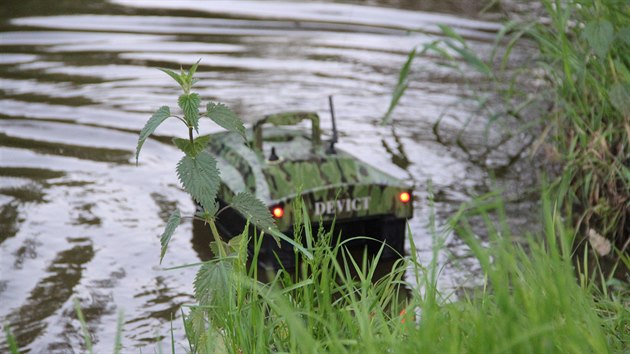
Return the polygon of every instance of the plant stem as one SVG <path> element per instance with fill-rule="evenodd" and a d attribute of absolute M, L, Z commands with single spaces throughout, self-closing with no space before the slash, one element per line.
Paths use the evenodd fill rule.
<path fill-rule="evenodd" d="M 191 144 L 193 144 L 194 141 L 193 136 L 193 127 L 188 126 L 190 127 L 188 127 L 189 131 L 189 139 Z"/>
<path fill-rule="evenodd" d="M 212 220 L 207 220 L 208 224 L 209 224 L 214 238 L 216 243 L 219 250 L 219 258 L 224 258 L 228 255 L 224 247 L 223 242 L 218 232 L 215 222 L 211 219 Z"/>
<path fill-rule="evenodd" d="M 185 124 L 187 127 L 188 125 L 188 123 L 181 117 L 174 115 L 170 116 L 173 117 L 179 120 Z"/>

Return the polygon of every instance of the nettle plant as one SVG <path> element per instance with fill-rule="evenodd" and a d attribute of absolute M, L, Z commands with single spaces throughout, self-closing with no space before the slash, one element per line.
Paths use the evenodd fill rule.
<path fill-rule="evenodd" d="M 184 157 L 177 163 L 176 170 L 180 182 L 186 192 L 190 194 L 198 206 L 194 215 L 182 217 L 178 208 L 170 216 L 160 240 L 161 244 L 160 264 L 162 262 L 171 238 L 183 218 L 202 220 L 209 225 L 214 242 L 208 243 L 217 257 L 200 265 L 194 281 L 195 297 L 198 304 L 189 306 L 188 315 L 182 313 L 186 335 L 191 352 L 213 352 L 217 335 L 216 328 L 225 328 L 227 322 L 244 308 L 257 301 L 259 296 L 251 291 L 246 297 L 242 290 L 248 287 L 242 284 L 258 284 L 250 270 L 255 269 L 255 265 L 248 270 L 247 264 L 250 224 L 259 232 L 273 236 L 280 246 L 279 239 L 284 240 L 306 259 L 313 259 L 312 253 L 279 231 L 267 207 L 251 193 L 243 191 L 235 195 L 226 207 L 219 210 L 217 196 L 221 185 L 220 172 L 217 168 L 217 161 L 206 149 L 213 135 L 199 136 L 199 124 L 205 117 L 220 126 L 241 136 L 245 145 L 247 140 L 243 123 L 228 107 L 220 103 L 207 103 L 205 112 L 200 112 L 201 100 L 199 94 L 191 92 L 193 84 L 197 81 L 194 77 L 199 61 L 187 71 L 182 69 L 179 74 L 167 69 L 160 69 L 174 79 L 183 90 L 177 102 L 184 116 L 172 114 L 169 106 L 162 106 L 152 115 L 140 133 L 136 151 L 136 164 L 142 147 L 147 138 L 166 120 L 170 118 L 177 119 L 187 127 L 188 139 L 173 138 L 174 144 L 184 153 Z M 215 222 L 223 210 L 232 207 L 248 220 L 242 235 L 233 238 L 228 242 L 224 242 L 218 232 Z M 175 353 L 175 342 L 172 336 L 172 352 Z M 261 239 L 254 237 L 259 248 Z M 247 289 L 256 289 L 257 285 Z"/>
<path fill-rule="evenodd" d="M 234 243 L 229 244 L 221 240 L 215 222 L 220 212 L 217 197 L 221 182 L 216 160 L 206 149 L 212 135 L 199 136 L 199 124 L 205 117 L 227 130 L 239 134 L 246 144 L 245 129 L 241 120 L 224 104 L 211 102 L 207 104 L 205 112 L 200 112 L 201 100 L 199 94 L 191 91 L 192 87 L 198 80 L 194 77 L 199 61 L 186 72 L 183 68 L 179 74 L 169 69 L 159 69 L 174 79 L 183 90 L 177 102 L 184 116 L 172 114 L 169 106 L 162 106 L 152 115 L 140 133 L 136 150 L 136 164 L 143 145 L 147 138 L 165 121 L 170 118 L 177 119 L 185 125 L 188 131 L 188 139 L 174 138 L 173 142 L 185 155 L 177 164 L 176 170 L 178 178 L 185 191 L 190 194 L 199 207 L 194 215 L 189 217 L 203 221 L 209 225 L 214 239 L 214 251 L 222 259 L 234 250 Z M 295 243 L 279 232 L 269 211 L 263 203 L 250 193 L 244 191 L 235 195 L 228 207 L 234 208 L 260 230 L 277 238 L 282 238 L 291 244 Z M 183 218 L 177 208 L 170 216 L 161 238 L 161 246 L 160 264 L 163 259 L 171 237 Z"/>

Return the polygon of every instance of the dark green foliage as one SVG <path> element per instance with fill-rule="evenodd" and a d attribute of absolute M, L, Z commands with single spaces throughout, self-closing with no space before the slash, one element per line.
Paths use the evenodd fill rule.
<path fill-rule="evenodd" d="M 630 46 L 630 27 L 624 27 L 620 29 L 618 35 L 618 39 L 624 43 L 628 46 Z"/>
<path fill-rule="evenodd" d="M 235 132 L 241 135 L 245 141 L 246 138 L 245 135 L 245 129 L 242 122 L 236 115 L 233 111 L 223 104 L 219 103 L 207 103 L 207 116 L 220 126 L 229 131 Z"/>
<path fill-rule="evenodd" d="M 180 213 L 177 208 L 170 216 L 164 231 L 160 239 L 161 246 L 160 263 L 161 264 L 171 238 L 176 228 L 179 226 L 181 218 Z"/>
<path fill-rule="evenodd" d="M 139 136 L 136 159 L 144 142 L 164 120 L 170 117 L 178 118 L 187 127 L 188 139 L 174 138 L 173 143 L 186 155 L 178 162 L 176 170 L 178 178 L 184 188 L 204 210 L 195 213 L 194 218 L 203 219 L 210 227 L 215 241 L 211 244 L 218 257 L 217 261 L 203 264 L 194 281 L 196 299 L 202 307 L 192 311 L 185 321 L 185 327 L 191 352 L 206 353 L 217 349 L 214 337 L 206 333 L 206 322 L 208 318 L 218 323 L 227 317 L 227 310 L 233 303 L 235 285 L 233 276 L 235 269 L 244 273 L 244 265 L 234 259 L 247 259 L 247 239 L 236 238 L 227 243 L 222 240 L 213 221 L 218 208 L 216 197 L 221 183 L 216 161 L 205 149 L 211 139 L 210 135 L 194 138 L 193 131 L 198 132 L 201 100 L 199 94 L 191 92 L 192 85 L 197 81 L 194 77 L 199 61 L 187 71 L 181 70 L 180 74 L 168 69 L 161 69 L 178 83 L 183 91 L 178 100 L 178 104 L 184 113 L 183 117 L 171 116 L 170 109 L 166 106 L 160 108 L 149 120 Z M 295 242 L 279 233 L 273 219 L 264 204 L 249 194 L 238 194 L 234 200 L 233 207 L 266 231 L 293 243 Z M 209 103 L 207 107 L 206 115 L 220 126 L 238 133 L 245 139 L 244 127 L 241 121 L 229 108 L 222 104 Z M 181 222 L 180 210 L 175 210 L 170 216 L 160 239 L 161 246 L 160 263 L 163 259 L 174 231 Z M 120 341 L 117 336 L 115 352 L 120 351 Z M 86 344 L 91 352 L 91 345 L 87 336 Z M 80 310 L 77 303 L 77 312 L 81 317 Z M 171 346 L 175 352 L 174 341 Z M 295 245 L 303 250 L 301 245 Z M 220 304 L 231 305 L 226 307 Z M 312 257 L 307 251 L 307 256 Z"/>
<path fill-rule="evenodd" d="M 184 93 L 178 97 L 178 104 L 184 113 L 184 117 L 171 116 L 169 106 L 163 106 L 151 117 L 142 130 L 139 137 L 136 155 L 136 162 L 142 146 L 146 140 L 164 120 L 173 117 L 184 123 L 188 131 L 188 139 L 174 138 L 173 142 L 186 155 L 178 162 L 176 170 L 178 178 L 184 188 L 204 210 L 193 217 L 202 219 L 209 224 L 215 239 L 215 244 L 220 256 L 226 256 L 224 250 L 229 247 L 220 238 L 214 222 L 214 216 L 218 209 L 217 194 L 221 183 L 217 166 L 216 160 L 205 150 L 212 136 L 207 135 L 194 138 L 193 131 L 198 131 L 200 114 L 199 109 L 201 102 L 200 95 L 191 91 L 193 84 L 197 81 L 194 77 L 199 61 L 187 71 L 182 69 L 179 74 L 169 69 L 160 69 L 176 81 L 182 89 Z M 239 195 L 235 198 L 237 210 L 257 224 L 261 228 L 277 237 L 288 239 L 283 235 L 279 233 L 269 211 L 262 203 L 252 196 Z M 243 122 L 226 106 L 219 103 L 208 103 L 206 115 L 221 127 L 238 133 L 245 139 Z M 160 264 L 163 258 L 175 229 L 179 225 L 181 217 L 179 211 L 175 211 L 170 217 L 161 238 L 161 249 Z"/>
<path fill-rule="evenodd" d="M 171 116 L 169 106 L 163 106 L 157 110 L 147 122 L 144 127 L 140 133 L 136 150 L 136 164 L 138 161 L 139 154 L 143 144 L 146 140 L 159 126 L 164 121 Z"/>
<path fill-rule="evenodd" d="M 193 157 L 188 155 L 182 158 L 177 165 L 177 175 L 185 190 L 207 211 L 211 211 L 216 209 L 216 197 L 220 184 L 219 172 L 216 166 L 216 161 L 208 152 L 204 151 Z"/>

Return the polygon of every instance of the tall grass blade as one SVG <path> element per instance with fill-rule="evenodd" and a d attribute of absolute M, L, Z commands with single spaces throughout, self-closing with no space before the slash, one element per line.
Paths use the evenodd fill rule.
<path fill-rule="evenodd" d="M 82 330 L 84 339 L 84 343 L 86 347 L 88 353 L 93 354 L 93 350 L 92 346 L 91 337 L 89 332 L 88 327 L 81 309 L 79 299 L 74 298 L 74 304 L 75 312 L 79 321 L 81 325 Z"/>
<path fill-rule="evenodd" d="M 413 48 L 408 55 L 407 59 L 402 68 L 399 74 L 398 82 L 395 87 L 389 107 L 386 113 L 381 122 L 382 126 L 388 123 L 394 110 L 398 104 L 399 100 L 403 96 L 405 92 L 408 87 L 408 77 L 412 62 L 416 55 L 416 48 Z"/>
<path fill-rule="evenodd" d="M 113 353 L 117 354 L 121 353 L 122 347 L 122 337 L 124 322 L 124 311 L 120 310 L 118 314 L 117 324 L 116 331 L 114 346 Z"/>
<path fill-rule="evenodd" d="M 7 343 L 9 348 L 9 352 L 12 354 L 19 354 L 19 350 L 16 339 L 12 332 L 8 323 L 5 323 L 4 328 Z"/>

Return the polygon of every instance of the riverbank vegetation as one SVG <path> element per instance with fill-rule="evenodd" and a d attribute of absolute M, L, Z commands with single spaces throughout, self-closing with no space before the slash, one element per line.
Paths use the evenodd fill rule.
<path fill-rule="evenodd" d="M 412 237 L 410 256 L 401 260 L 381 279 L 375 276 L 377 262 L 353 258 L 342 243 L 332 248 L 328 246 L 334 236 L 329 233 L 313 235 L 307 219 L 296 224 L 296 234 L 312 246 L 312 259 L 296 251 L 300 266 L 295 273 L 280 271 L 269 284 L 256 281 L 256 267 L 246 268 L 246 244 L 236 241 L 228 258 L 207 263 L 200 268 L 195 282 L 197 305 L 191 306 L 185 320 L 190 352 L 215 352 L 332 352 L 337 353 L 366 352 L 371 353 L 392 352 L 467 353 L 560 352 L 565 353 L 606 352 L 623 352 L 630 340 L 630 314 L 621 289 L 604 294 L 598 285 L 585 276 L 576 281 L 571 252 L 572 233 L 560 215 L 557 203 L 545 195 L 542 202 L 543 235 L 528 235 L 528 241 L 521 244 L 514 242 L 502 214 L 504 207 L 499 196 L 492 194 L 463 206 L 445 229 L 433 229 L 434 258 L 430 264 L 418 264 Z M 459 299 L 438 289 L 439 270 L 437 260 L 445 235 L 453 231 L 465 239 L 483 268 L 485 282 L 479 289 L 465 291 Z M 470 228 L 469 218 L 480 216 L 485 218 L 490 245 L 483 245 Z"/>
<path fill-rule="evenodd" d="M 251 236 L 257 248 L 261 238 L 248 232 L 222 245 L 224 255 L 196 267 L 195 294 L 197 302 L 182 309 L 186 341 L 177 343 L 172 332 L 167 352 L 216 353 L 277 352 L 310 353 L 320 352 L 349 353 L 361 352 L 430 353 L 625 353 L 630 343 L 630 308 L 628 288 L 621 286 L 600 287 L 601 279 L 608 280 L 596 265 L 584 263 L 584 267 L 594 270 L 598 277 L 589 277 L 587 272 L 576 274 L 572 258 L 572 225 L 562 217 L 558 202 L 545 193 L 541 202 L 541 234 L 513 237 L 505 220 L 504 207 L 500 194 L 493 193 L 479 198 L 462 206 L 445 227 L 438 228 L 432 219 L 427 229 L 433 238 L 433 258 L 429 264 L 419 264 L 413 237 L 409 237 L 410 254 L 393 265 L 391 271 L 383 276 L 376 273 L 378 256 L 374 259 L 357 257 L 346 249 L 347 242 L 335 243 L 332 233 L 313 234 L 307 214 L 295 224 L 296 236 L 311 245 L 309 254 L 295 250 L 299 265 L 296 271 L 280 271 L 271 275 L 271 282 L 258 282 L 258 267 L 247 265 L 255 262 L 257 250 L 248 263 L 247 240 Z M 446 236 L 455 231 L 467 243 L 483 270 L 484 280 L 478 288 L 464 290 L 457 295 L 438 288 L 440 273 L 438 258 Z M 469 223 L 472 218 L 485 220 L 487 242 L 482 242 Z M 85 331 L 86 351 L 91 352 L 89 336 Z M 115 352 L 120 352 L 120 342 L 117 338 Z"/>
<path fill-rule="evenodd" d="M 196 304 L 186 306 L 182 311 L 187 342 L 177 343 L 172 332 L 167 352 L 214 353 L 278 352 L 311 353 L 319 352 L 350 353 L 360 352 L 429 353 L 625 353 L 630 343 L 630 316 L 627 287 L 600 287 L 600 277 L 591 278 L 585 273 L 576 274 L 572 259 L 572 226 L 562 218 L 557 203 L 546 192 L 541 201 L 542 234 L 526 235 L 526 241 L 515 242 L 504 218 L 504 205 L 499 194 L 486 195 L 462 206 L 445 228 L 437 228 L 432 221 L 428 228 L 433 238 L 433 258 L 430 264 L 418 264 L 413 237 L 409 238 L 410 254 L 393 265 L 391 271 L 382 277 L 376 274 L 378 254 L 373 261 L 352 254 L 345 248 L 346 242 L 329 246 L 334 237 L 331 233 L 313 234 L 309 219 L 297 220 L 295 233 L 309 245 L 312 257 L 299 250 L 295 252 L 300 264 L 296 272 L 279 271 L 268 283 L 257 282 L 257 266 L 248 266 L 247 237 L 253 237 L 258 248 L 260 237 L 246 233 L 222 245 L 225 255 L 199 266 L 195 282 Z M 463 291 L 459 296 L 441 291 L 437 286 L 440 275 L 438 259 L 445 237 L 453 231 L 465 240 L 482 267 L 484 280 L 480 287 Z M 488 243 L 482 243 L 471 229 L 469 219 L 480 217 L 485 220 Z M 83 325 L 86 351 L 91 352 L 92 347 L 80 309 L 76 311 Z M 120 318 L 114 353 L 121 352 L 120 333 L 123 326 Z M 17 346 L 7 328 L 11 353 L 17 353 Z M 600 276 L 597 266 L 584 263 Z"/>
<path fill-rule="evenodd" d="M 542 138 L 551 142 L 553 156 L 562 167 L 555 184 L 555 192 L 567 203 L 566 214 L 574 219 L 578 242 L 590 237 L 591 241 L 600 234 L 610 240 L 618 254 L 627 252 L 630 239 L 630 3 L 619 1 L 570 2 L 566 5 L 561 2 L 542 1 L 551 23 L 547 25 L 538 24 L 527 31 L 538 45 L 541 55 L 539 66 L 544 70 L 545 79 L 549 84 L 552 105 L 546 114 Z M 565 190 L 560 182 L 565 178 L 570 183 Z"/>
<path fill-rule="evenodd" d="M 479 73 L 501 99 L 500 109 L 487 113 L 488 125 L 503 120 L 512 122 L 510 129 L 526 131 L 535 136 L 529 150 L 530 157 L 542 157 L 552 179 L 551 188 L 554 198 L 563 204 L 562 214 L 572 220 L 575 237 L 574 247 L 582 250 L 590 243 L 598 255 L 620 262 L 620 255 L 630 250 L 630 3 L 621 1 L 567 1 L 541 0 L 541 13 L 531 22 L 508 22 L 496 38 L 496 47 L 488 58 L 482 57 L 469 48 L 464 39 L 448 26 L 440 27 L 448 39 L 434 42 L 412 52 L 403 68 L 384 122 L 387 122 L 409 83 L 409 73 L 415 57 L 430 51 L 438 54 L 458 70 L 472 70 Z M 530 53 L 514 55 L 519 45 L 533 49 Z M 513 59 L 519 62 L 517 70 L 507 64 Z M 482 107 L 488 102 L 477 97 Z"/>

